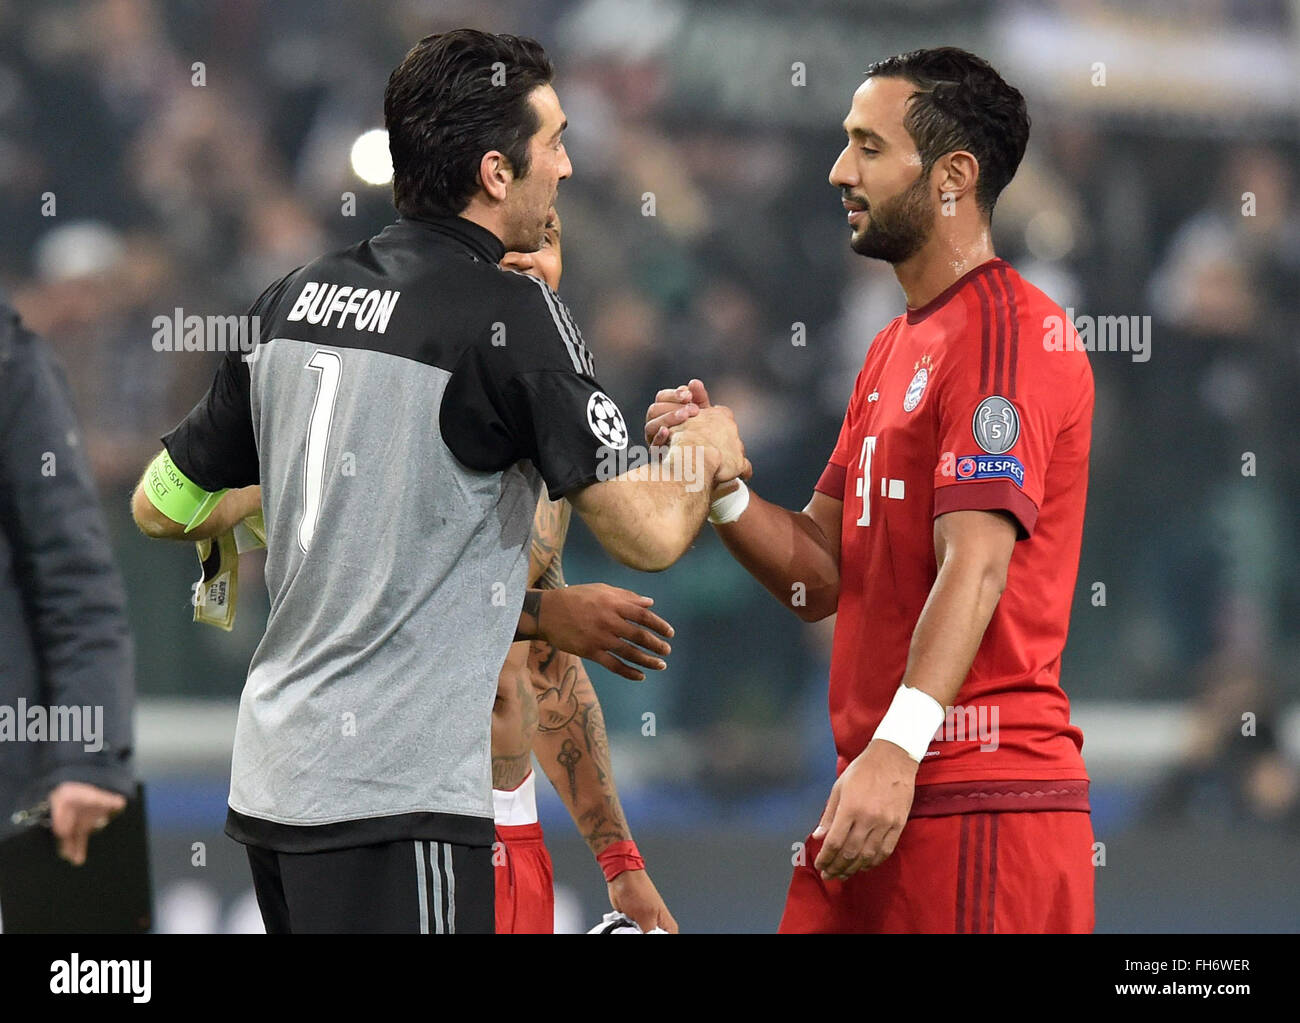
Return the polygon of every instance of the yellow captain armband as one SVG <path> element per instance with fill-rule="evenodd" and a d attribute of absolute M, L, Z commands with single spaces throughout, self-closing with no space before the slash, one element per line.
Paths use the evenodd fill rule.
<path fill-rule="evenodd" d="M 147 468 L 143 482 L 145 493 L 152 505 L 165 516 L 176 523 L 183 524 L 187 533 L 204 522 L 226 491 L 209 492 L 200 487 L 183 474 L 174 464 L 165 448 L 159 454 Z"/>

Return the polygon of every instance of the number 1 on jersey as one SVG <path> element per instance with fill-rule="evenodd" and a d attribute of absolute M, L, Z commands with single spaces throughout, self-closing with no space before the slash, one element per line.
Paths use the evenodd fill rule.
<path fill-rule="evenodd" d="M 316 396 L 308 427 L 305 449 L 303 477 L 303 510 L 298 529 L 298 544 L 305 554 L 310 548 L 320 511 L 327 449 L 333 413 L 341 372 L 341 359 L 337 353 L 318 349 L 307 363 L 307 367 L 318 375 Z"/>
<path fill-rule="evenodd" d="M 871 470 L 871 463 L 875 451 L 877 438 L 873 436 L 864 438 L 859 464 L 860 474 L 856 484 L 855 493 L 862 498 L 862 512 L 855 524 L 859 526 L 870 526 Z"/>

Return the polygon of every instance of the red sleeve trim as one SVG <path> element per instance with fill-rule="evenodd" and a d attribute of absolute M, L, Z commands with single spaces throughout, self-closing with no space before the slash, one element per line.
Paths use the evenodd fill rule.
<path fill-rule="evenodd" d="M 1026 539 L 1032 535 L 1039 512 L 1037 506 L 1010 480 L 984 480 L 952 484 L 936 489 L 934 497 L 934 516 L 964 510 L 1005 511 L 1017 521 L 1020 532 L 1018 539 Z"/>
<path fill-rule="evenodd" d="M 814 489 L 836 500 L 843 501 L 847 474 L 847 468 L 830 461 L 819 479 Z"/>

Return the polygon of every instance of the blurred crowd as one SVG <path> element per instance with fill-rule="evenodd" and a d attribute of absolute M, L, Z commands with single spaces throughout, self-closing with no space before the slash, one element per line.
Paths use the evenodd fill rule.
<path fill-rule="evenodd" d="M 211 636 L 189 622 L 189 586 L 198 571 L 188 550 L 162 552 L 133 536 L 126 497 L 161 436 L 205 391 L 216 356 L 152 350 L 155 316 L 242 312 L 271 280 L 327 249 L 373 234 L 393 216 L 387 188 L 364 184 L 348 163 L 353 140 L 380 124 L 387 73 L 419 36 L 462 24 L 537 36 L 552 53 L 575 174 L 559 191 L 565 243 L 564 295 L 596 355 L 598 376 L 634 422 L 656 389 L 700 376 L 740 420 L 761 493 L 792 508 L 804 505 L 833 445 L 845 402 L 871 337 L 904 307 L 889 267 L 853 256 L 827 172 L 843 141 L 839 125 L 863 65 L 882 55 L 852 2 L 814 2 L 817 16 L 861 41 L 857 66 L 818 67 L 816 53 L 797 52 L 760 81 L 788 108 L 792 61 L 836 82 L 841 104 L 775 123 L 736 107 L 714 118 L 680 108 L 672 46 L 707 4 L 558 0 L 364 3 L 250 0 L 0 0 L 0 288 L 67 365 L 97 480 L 112 519 L 136 622 L 141 694 L 231 696 L 238 691 L 266 602 L 251 574 L 236 634 Z M 1096 352 L 1097 403 L 1088 525 L 1063 683 L 1076 699 L 1189 698 L 1223 684 L 1223 700 L 1289 702 L 1300 696 L 1296 527 L 1300 261 L 1294 110 L 1287 135 L 1209 118 L 1171 126 L 1158 109 L 1127 118 L 1036 96 L 1020 82 L 1035 120 L 1027 158 L 994 217 L 997 250 L 1065 306 L 1089 316 L 1151 316 L 1150 360 Z M 811 735 L 822 767 L 827 629 L 806 629 L 759 590 L 707 534 L 683 564 L 653 580 L 616 570 L 576 528 L 565 570 L 571 582 L 604 579 L 649 592 L 680 634 L 672 667 L 650 695 L 605 685 L 612 728 L 636 729 L 647 705 L 667 724 L 711 739 L 693 746 L 712 779 L 779 780 L 807 771 Z M 913 46 L 954 41 L 1000 58 L 985 4 L 948 19 L 949 32 L 908 36 L 901 6 L 889 35 Z M 1209 31 L 1274 5 L 1200 4 Z M 760 5 L 797 18 L 793 5 Z"/>

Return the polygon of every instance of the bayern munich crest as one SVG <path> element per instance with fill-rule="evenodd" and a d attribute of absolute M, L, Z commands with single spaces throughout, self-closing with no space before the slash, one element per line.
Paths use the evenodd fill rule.
<path fill-rule="evenodd" d="M 924 367 L 918 369 L 911 381 L 904 396 L 903 406 L 904 412 L 912 412 L 919 404 L 924 393 L 928 380 L 928 370 Z"/>
<path fill-rule="evenodd" d="M 933 364 L 931 356 L 927 354 L 921 357 L 914 365 L 916 371 L 908 386 L 903 399 L 903 411 L 909 413 L 915 410 L 921 402 L 928 382 L 930 370 Z"/>
<path fill-rule="evenodd" d="M 601 391 L 594 391 L 587 402 L 587 416 L 590 429 L 601 444 L 615 450 L 625 449 L 628 443 L 628 431 L 621 412 L 615 403 Z"/>
<path fill-rule="evenodd" d="M 988 454 L 1004 454 L 1012 448 L 1018 439 L 1020 430 L 1020 421 L 1017 411 L 1010 401 L 999 395 L 992 395 L 980 402 L 975 411 L 972 421 L 972 429 L 975 441 Z"/>

